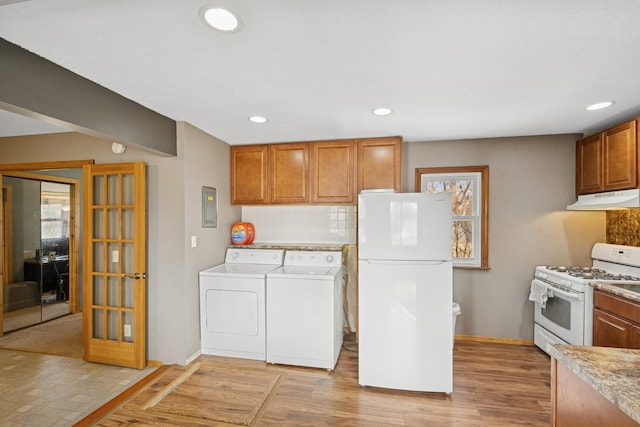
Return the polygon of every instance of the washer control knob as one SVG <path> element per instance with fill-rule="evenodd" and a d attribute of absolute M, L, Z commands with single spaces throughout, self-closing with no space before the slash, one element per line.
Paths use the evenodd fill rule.
<path fill-rule="evenodd" d="M 333 255 L 329 255 L 326 257 L 326 261 L 329 263 L 331 263 L 335 260 L 334 259 Z"/>

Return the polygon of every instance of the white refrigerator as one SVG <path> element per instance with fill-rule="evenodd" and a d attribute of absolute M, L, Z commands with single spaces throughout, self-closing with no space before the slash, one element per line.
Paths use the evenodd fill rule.
<path fill-rule="evenodd" d="M 452 393 L 453 384 L 452 279 L 452 202 L 450 193 L 398 193 L 387 191 L 361 192 L 358 202 L 358 221 L 359 381 L 360 385 L 405 390 Z"/>

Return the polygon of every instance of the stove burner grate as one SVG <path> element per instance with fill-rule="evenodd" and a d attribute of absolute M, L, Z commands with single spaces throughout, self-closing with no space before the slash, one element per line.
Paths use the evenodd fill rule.
<path fill-rule="evenodd" d="M 617 273 L 611 273 L 599 268 L 591 267 L 569 266 L 546 266 L 547 269 L 561 273 L 565 273 L 573 277 L 582 279 L 593 280 L 622 281 L 620 280 L 629 281 L 640 281 L 639 277 Z"/>

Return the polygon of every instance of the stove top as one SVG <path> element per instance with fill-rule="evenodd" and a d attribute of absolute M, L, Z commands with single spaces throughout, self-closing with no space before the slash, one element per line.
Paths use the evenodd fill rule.
<path fill-rule="evenodd" d="M 568 266 L 545 266 L 546 269 L 560 273 L 564 273 L 572 277 L 580 279 L 611 281 L 640 281 L 640 277 L 614 272 L 609 272 L 603 269 L 594 267 Z"/>
<path fill-rule="evenodd" d="M 625 283 L 640 284 L 640 247 L 635 247 L 600 243 L 596 243 L 592 249 L 592 266 L 541 265 L 535 268 L 535 278 L 557 285 L 575 290 L 582 291 L 589 289 L 592 282 L 598 281 L 606 283 Z"/>

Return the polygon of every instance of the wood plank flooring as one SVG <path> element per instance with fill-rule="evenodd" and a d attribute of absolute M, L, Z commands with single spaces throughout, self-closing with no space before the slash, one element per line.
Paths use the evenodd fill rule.
<path fill-rule="evenodd" d="M 188 366 L 172 366 L 101 418 L 90 417 L 77 425 L 119 426 L 136 424 L 154 426 L 212 426 L 248 425 L 255 426 L 510 426 L 550 426 L 550 358 L 536 347 L 496 343 L 457 341 L 454 350 L 454 389 L 452 395 L 400 391 L 358 386 L 358 345 L 346 342 L 335 371 L 267 364 L 259 361 L 210 356 L 202 356 Z"/>

